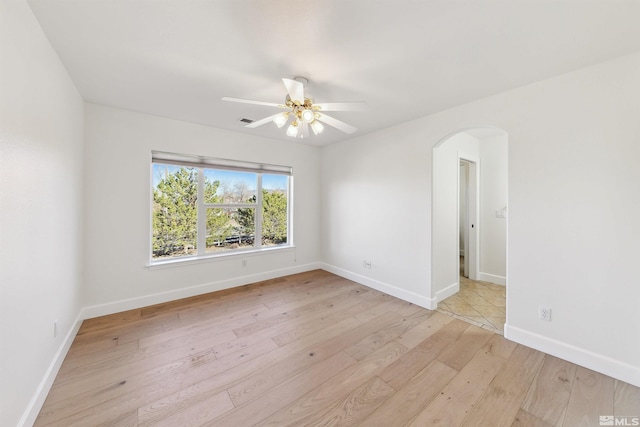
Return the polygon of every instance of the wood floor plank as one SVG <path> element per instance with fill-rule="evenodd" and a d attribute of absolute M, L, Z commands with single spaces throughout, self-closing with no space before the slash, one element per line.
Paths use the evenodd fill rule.
<path fill-rule="evenodd" d="M 184 357 L 193 356 L 206 351 L 220 343 L 235 339 L 235 335 L 229 331 L 220 334 L 203 332 L 189 336 L 180 336 L 168 341 L 138 349 L 110 359 L 93 363 L 85 363 L 68 372 L 64 379 L 56 387 L 73 382 L 70 388 L 77 389 L 81 388 L 82 380 L 89 383 L 87 388 L 94 388 L 109 382 L 113 376 L 126 376 L 147 371 L 149 366 L 161 364 L 169 358 L 179 359 Z M 107 372 L 107 375 L 100 377 L 107 379 L 102 384 L 97 378 L 98 372 Z M 171 356 L 166 355 L 171 352 Z"/>
<path fill-rule="evenodd" d="M 327 332 L 331 332 L 335 335 L 339 334 L 353 326 L 357 326 L 375 318 L 390 311 L 387 309 L 382 309 L 379 307 L 388 302 L 388 297 L 384 295 L 367 293 L 360 298 L 359 301 L 348 307 L 349 313 L 343 313 L 338 317 L 331 318 L 331 322 L 327 321 L 320 327 L 314 324 L 314 320 L 307 320 L 301 321 L 298 319 L 289 323 L 280 323 L 251 335 L 243 337 L 249 339 L 255 336 L 259 338 L 266 336 L 272 337 L 274 341 L 283 346 L 292 343 L 296 343 L 303 348 L 318 342 L 327 336 Z M 297 339 L 277 339 L 279 335 L 290 336 L 296 335 Z"/>
<path fill-rule="evenodd" d="M 140 318 L 127 324 L 118 319 L 111 325 L 105 324 L 98 331 L 84 332 L 81 326 L 82 335 L 78 335 L 76 339 L 81 349 L 86 344 L 108 340 L 114 340 L 119 345 L 131 341 L 135 341 L 141 336 L 146 336 L 150 334 L 162 332 L 168 324 L 179 321 L 179 316 L 175 313 L 171 313 L 161 318 L 149 319 Z"/>
<path fill-rule="evenodd" d="M 134 309 L 110 315 L 97 317 L 84 320 L 79 331 L 78 332 L 77 337 L 81 337 L 86 334 L 104 328 L 108 328 L 114 325 L 121 325 L 125 326 L 131 324 L 131 322 L 141 318 L 141 309 Z"/>
<path fill-rule="evenodd" d="M 583 367 L 576 367 L 575 379 L 567 407 L 564 422 L 564 426 L 599 426 L 599 416 L 612 415 L 614 410 L 614 381 L 612 378 Z"/>
<path fill-rule="evenodd" d="M 442 390 L 412 421 L 408 426 L 415 427 L 420 427 L 428 425 L 449 427 L 461 425 L 463 421 L 487 388 L 490 383 L 503 366 L 506 359 L 491 352 L 490 347 L 486 347 L 482 351 L 478 351 L 476 354 Z"/>
<path fill-rule="evenodd" d="M 94 354 L 98 354 L 106 352 L 118 346 L 118 335 L 112 335 L 101 337 L 90 342 L 84 341 L 80 339 L 76 336 L 69 351 L 66 356 L 65 360 L 72 360 Z"/>
<path fill-rule="evenodd" d="M 368 416 L 390 397 L 396 391 L 389 386 L 377 377 L 372 378 L 342 398 L 337 400 L 331 404 L 316 407 L 316 412 L 309 413 L 305 418 L 298 420 L 298 416 L 290 420 L 283 421 L 277 426 L 315 426 L 332 427 L 356 425 L 364 418 Z M 263 422 L 258 425 L 264 426 L 270 424 L 267 422 Z"/>
<path fill-rule="evenodd" d="M 355 303 L 352 302 L 340 310 L 332 310 L 308 319 L 302 322 L 292 324 L 281 333 L 272 337 L 274 341 L 281 346 L 285 345 L 298 339 L 306 335 L 312 334 L 340 321 L 354 316 L 370 308 L 380 304 L 381 297 L 364 295 Z"/>
<path fill-rule="evenodd" d="M 541 369 L 535 379 L 522 405 L 522 409 L 540 419 L 552 425 L 560 425 L 573 387 L 576 368 L 574 364 L 552 356 L 546 355 Z"/>
<path fill-rule="evenodd" d="M 404 317 L 396 322 L 388 326 L 380 328 L 374 333 L 353 344 L 344 351 L 355 359 L 360 360 L 364 358 L 376 350 L 427 319 L 432 315 L 432 312 L 428 312 L 421 310 L 409 316 Z"/>
<path fill-rule="evenodd" d="M 494 333 L 488 330 L 481 328 L 472 325 L 464 331 L 461 337 L 438 356 L 438 360 L 459 371 L 471 360 L 474 356 L 492 337 Z"/>
<path fill-rule="evenodd" d="M 552 427 L 555 425 L 550 424 L 528 412 L 523 409 L 520 409 L 517 414 L 511 427 Z"/>
<path fill-rule="evenodd" d="M 151 347 L 151 351 L 147 348 L 135 353 L 130 353 L 117 359 L 108 361 L 99 365 L 98 369 L 86 371 L 79 368 L 71 375 L 71 381 L 62 381 L 54 386 L 56 394 L 66 398 L 81 394 L 102 387 L 107 387 L 112 384 L 114 378 L 123 378 L 132 377 L 145 372 L 149 370 L 149 366 L 160 366 L 171 360 L 194 358 L 200 358 L 206 355 L 207 360 L 217 359 L 211 348 L 227 335 L 219 336 L 218 332 L 222 332 L 224 328 L 216 329 L 211 333 L 212 337 L 207 339 L 201 338 L 195 341 L 186 347 L 180 342 L 180 337 L 176 337 L 177 344 Z M 158 351 L 153 351 L 154 347 Z"/>
<path fill-rule="evenodd" d="M 196 383 L 203 378 L 208 378 L 216 375 L 277 348 L 270 339 L 266 339 L 259 346 L 229 355 L 221 359 L 216 359 L 210 350 L 201 355 L 180 359 L 133 376 L 124 378 L 113 378 L 110 384 L 80 393 L 74 393 L 67 398 L 50 403 L 46 402 L 41 413 L 42 419 L 55 425 L 81 425 L 85 422 L 89 425 L 95 424 L 92 417 L 119 411 L 129 411 L 149 404 L 159 399 Z M 51 395 L 55 395 L 56 391 L 52 389 Z"/>
<path fill-rule="evenodd" d="M 153 427 L 197 426 L 201 425 L 214 419 L 233 409 L 234 405 L 226 392 L 223 391 L 203 399 L 197 403 L 153 423 Z"/>
<path fill-rule="evenodd" d="M 346 289 L 339 290 L 331 293 L 329 297 L 318 300 L 306 301 L 298 307 L 281 311 L 279 306 L 276 314 L 265 318 L 253 319 L 257 321 L 235 329 L 234 331 L 238 337 L 242 337 L 253 334 L 270 328 L 275 325 L 291 322 L 294 319 L 311 319 L 325 315 L 327 310 L 334 311 L 338 311 L 344 306 L 352 305 L 352 293 L 366 293 L 358 286 L 354 285 Z"/>
<path fill-rule="evenodd" d="M 510 356 L 517 346 L 515 342 L 507 340 L 501 335 L 495 334 L 487 343 L 483 349 L 506 359 L 510 357 Z"/>
<path fill-rule="evenodd" d="M 321 272 L 315 277 L 303 282 L 305 287 L 297 286 L 293 287 L 290 291 L 285 294 L 281 294 L 280 298 L 273 298 L 268 301 L 264 299 L 264 303 L 269 309 L 299 301 L 308 301 L 312 300 L 318 296 L 323 296 L 328 291 L 345 287 L 352 287 L 355 283 L 351 281 L 345 281 L 338 277 L 325 272 Z"/>
<path fill-rule="evenodd" d="M 299 352 L 313 352 L 317 346 L 321 346 L 342 349 L 361 337 L 373 333 L 377 327 L 391 323 L 400 317 L 395 313 L 385 312 L 368 322 L 364 323 L 352 318 L 285 346 L 264 354 L 258 357 L 204 379 L 193 385 L 151 403 L 141 408 L 144 413 L 144 420 L 150 424 L 181 410 L 190 405 L 199 403 L 203 397 L 235 386 L 243 382 L 248 382 L 253 377 L 279 370 L 279 365 L 286 365 L 289 358 Z M 255 392 L 259 391 L 258 388 L 266 389 L 266 384 L 262 383 L 258 386 L 258 382 L 254 380 Z"/>
<path fill-rule="evenodd" d="M 302 372 L 294 377 L 282 383 L 268 393 L 263 394 L 241 405 L 210 422 L 203 424 L 203 426 L 251 426 L 256 424 L 279 409 L 318 386 L 347 367 L 357 362 L 344 353 L 340 352 Z"/>
<path fill-rule="evenodd" d="M 453 318 L 437 312 L 430 312 L 430 317 L 425 320 L 411 329 L 407 331 L 397 338 L 398 342 L 404 345 L 408 348 L 413 348 L 431 336 L 453 320 Z"/>
<path fill-rule="evenodd" d="M 152 425 L 164 419 L 193 405 L 197 405 L 209 396 L 224 391 L 243 381 L 246 376 L 265 370 L 269 370 L 272 365 L 287 357 L 292 352 L 299 349 L 292 349 L 275 346 L 273 351 L 266 352 L 254 358 L 249 357 L 241 363 L 211 375 L 203 375 L 197 381 L 174 392 L 160 396 L 157 400 L 140 405 L 139 418 L 142 425 Z"/>
<path fill-rule="evenodd" d="M 283 298 L 294 298 L 299 295 L 305 296 L 310 289 L 324 286 L 326 282 L 336 277 L 319 270 L 309 272 L 296 275 L 294 279 L 282 278 L 272 279 L 234 288 L 155 305 L 141 309 L 147 316 L 156 317 L 162 313 L 177 313 L 181 320 L 197 318 L 205 319 L 214 316 L 244 309 L 253 306 L 260 305 L 267 309 L 267 304 L 273 304 L 273 301 Z"/>
<path fill-rule="evenodd" d="M 362 422 L 363 425 L 375 427 L 385 427 L 397 425 L 403 425 L 409 421 L 442 390 L 442 388 L 459 372 L 436 359 L 416 375 L 403 387 L 394 394 Z"/>
<path fill-rule="evenodd" d="M 226 317 L 212 324 L 207 322 L 197 323 L 179 324 L 175 323 L 170 327 L 165 327 L 164 331 L 157 333 L 153 333 L 139 339 L 139 344 L 141 348 L 146 347 L 192 334 L 207 334 L 212 335 L 232 331 L 240 327 L 256 323 L 251 313 L 242 312 L 242 314 L 233 316 Z"/>
<path fill-rule="evenodd" d="M 297 399 L 291 404 L 283 408 L 261 422 L 262 425 L 277 426 L 287 425 L 291 426 L 304 425 L 317 417 L 324 407 L 332 406 L 351 391 L 361 386 L 370 378 L 375 376 L 387 366 L 400 358 L 408 349 L 397 342 L 390 342 L 364 359 L 345 369 L 308 393 Z"/>
<path fill-rule="evenodd" d="M 449 323 L 433 335 L 416 346 L 380 373 L 380 378 L 396 390 L 398 390 L 419 372 L 429 364 L 443 351 L 450 345 L 454 343 L 471 325 L 462 321 L 456 319 Z"/>
<path fill-rule="evenodd" d="M 314 310 L 322 310 L 332 304 L 343 300 L 352 293 L 356 295 L 370 291 L 366 287 L 353 283 L 354 284 L 340 286 L 328 291 L 320 298 L 314 295 L 304 299 L 297 300 L 270 308 L 254 316 L 259 323 L 277 316 L 287 315 L 288 320 L 299 314 L 304 314 Z"/>
<path fill-rule="evenodd" d="M 106 421 L 99 426 L 102 427 L 139 427 L 137 415 L 137 411 L 130 411 L 132 412 L 122 414 L 118 414 L 115 418 L 108 420 L 104 420 Z"/>
<path fill-rule="evenodd" d="M 613 415 L 619 416 L 636 417 L 640 419 L 640 387 L 635 386 L 615 379 L 614 400 L 614 410 Z"/>
<path fill-rule="evenodd" d="M 535 376 L 542 365 L 544 354 L 532 349 L 518 345 L 503 366 L 502 370 L 495 377 L 483 395 L 463 422 L 462 426 L 474 427 L 484 425 L 497 427 L 504 426 L 511 426 L 520 408 L 526 394 Z"/>
<path fill-rule="evenodd" d="M 535 425 L 546 426 L 549 419 L 556 426 L 597 425 L 600 415 L 635 416 L 640 410 L 640 389 L 532 350 L 442 313 L 433 312 L 319 269 L 225 290 L 141 308 L 85 321 L 67 354 L 34 425 L 54 427 L 130 427 L 218 425 L 228 427 L 259 425 L 283 426 L 374 425 L 464 425 L 468 426 Z M 575 372 L 574 380 L 564 382 Z"/>
<path fill-rule="evenodd" d="M 279 363 L 272 365 L 257 373 L 248 377 L 240 383 L 228 389 L 229 393 L 235 405 L 244 403 L 272 388 L 311 365 L 319 362 L 348 347 L 351 342 L 358 337 L 365 336 L 395 321 L 399 316 L 394 313 L 385 313 L 372 321 L 316 345 L 285 358 Z"/>
<path fill-rule="evenodd" d="M 110 348 L 109 351 L 97 351 L 65 358 L 64 362 L 59 371 L 60 380 L 59 383 L 66 382 L 67 380 L 67 374 L 79 368 L 84 368 L 90 365 L 104 363 L 108 361 L 139 350 L 139 341 L 133 341 L 122 345 L 116 345 Z"/>

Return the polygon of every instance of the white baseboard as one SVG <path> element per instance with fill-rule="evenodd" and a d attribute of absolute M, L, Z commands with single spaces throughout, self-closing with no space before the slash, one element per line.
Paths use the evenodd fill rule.
<path fill-rule="evenodd" d="M 59 370 L 79 330 L 83 320 L 79 313 L 72 326 L 66 335 L 48 368 L 35 393 L 24 412 L 18 424 L 19 427 L 27 427 L 33 426 L 51 388 Z"/>
<path fill-rule="evenodd" d="M 303 265 L 232 278 L 184 288 L 123 300 L 102 304 L 90 306 L 83 308 L 81 314 L 82 319 L 87 319 L 116 313 L 171 301 L 217 291 L 245 285 L 253 283 L 322 268 L 321 263 L 310 263 Z"/>
<path fill-rule="evenodd" d="M 640 387 L 640 368 L 603 355 L 550 338 L 516 327 L 505 324 L 504 333 L 505 338 L 587 368 L 631 384 Z"/>
<path fill-rule="evenodd" d="M 501 285 L 506 286 L 506 277 L 504 276 L 495 275 L 487 273 L 480 272 L 479 271 L 477 280 L 489 282 Z"/>
<path fill-rule="evenodd" d="M 442 301 L 458 292 L 460 289 L 460 284 L 459 282 L 455 282 L 441 290 L 436 292 L 436 303 Z"/>
<path fill-rule="evenodd" d="M 437 301 L 436 299 L 417 294 L 377 280 L 325 263 L 321 263 L 321 268 L 327 271 L 366 286 L 377 290 L 427 309 L 434 310 L 437 308 Z"/>

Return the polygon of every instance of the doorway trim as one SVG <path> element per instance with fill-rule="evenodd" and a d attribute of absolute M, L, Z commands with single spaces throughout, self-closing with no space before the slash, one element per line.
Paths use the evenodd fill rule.
<path fill-rule="evenodd" d="M 458 182 L 458 205 L 457 207 L 458 219 L 462 213 L 460 203 L 460 194 L 463 184 L 465 185 L 466 193 L 464 232 L 465 236 L 464 257 L 464 270 L 470 280 L 478 280 L 479 272 L 479 234 L 480 236 L 479 211 L 480 179 L 480 163 L 479 159 L 471 159 L 467 157 L 472 157 L 458 152 L 458 166 L 459 164 L 458 176 L 460 176 L 460 163 L 465 162 L 468 166 L 466 178 L 467 178 L 467 183 Z M 458 229 L 457 243 L 460 244 L 460 229 Z M 460 248 L 458 245 L 458 253 L 460 253 Z"/>

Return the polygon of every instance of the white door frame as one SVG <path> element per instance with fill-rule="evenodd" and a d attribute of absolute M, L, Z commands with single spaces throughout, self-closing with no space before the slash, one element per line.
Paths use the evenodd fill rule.
<path fill-rule="evenodd" d="M 479 256 L 479 196 L 480 192 L 479 163 L 479 159 L 474 159 L 458 152 L 458 177 L 460 177 L 460 161 L 468 163 L 468 170 L 466 188 L 466 210 L 464 258 L 464 271 L 468 278 L 472 280 L 477 280 L 478 276 Z M 458 219 L 460 216 L 460 187 L 466 183 L 458 182 Z M 461 238 L 458 233 L 458 249 L 457 253 L 460 253 L 459 243 Z"/>

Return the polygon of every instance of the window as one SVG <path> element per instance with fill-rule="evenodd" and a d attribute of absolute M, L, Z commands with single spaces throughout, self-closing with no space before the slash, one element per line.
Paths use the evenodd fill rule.
<path fill-rule="evenodd" d="M 154 152 L 152 159 L 152 237 L 151 260 L 155 262 L 186 257 L 201 257 L 290 245 L 290 195 L 291 167 L 267 165 Z"/>

